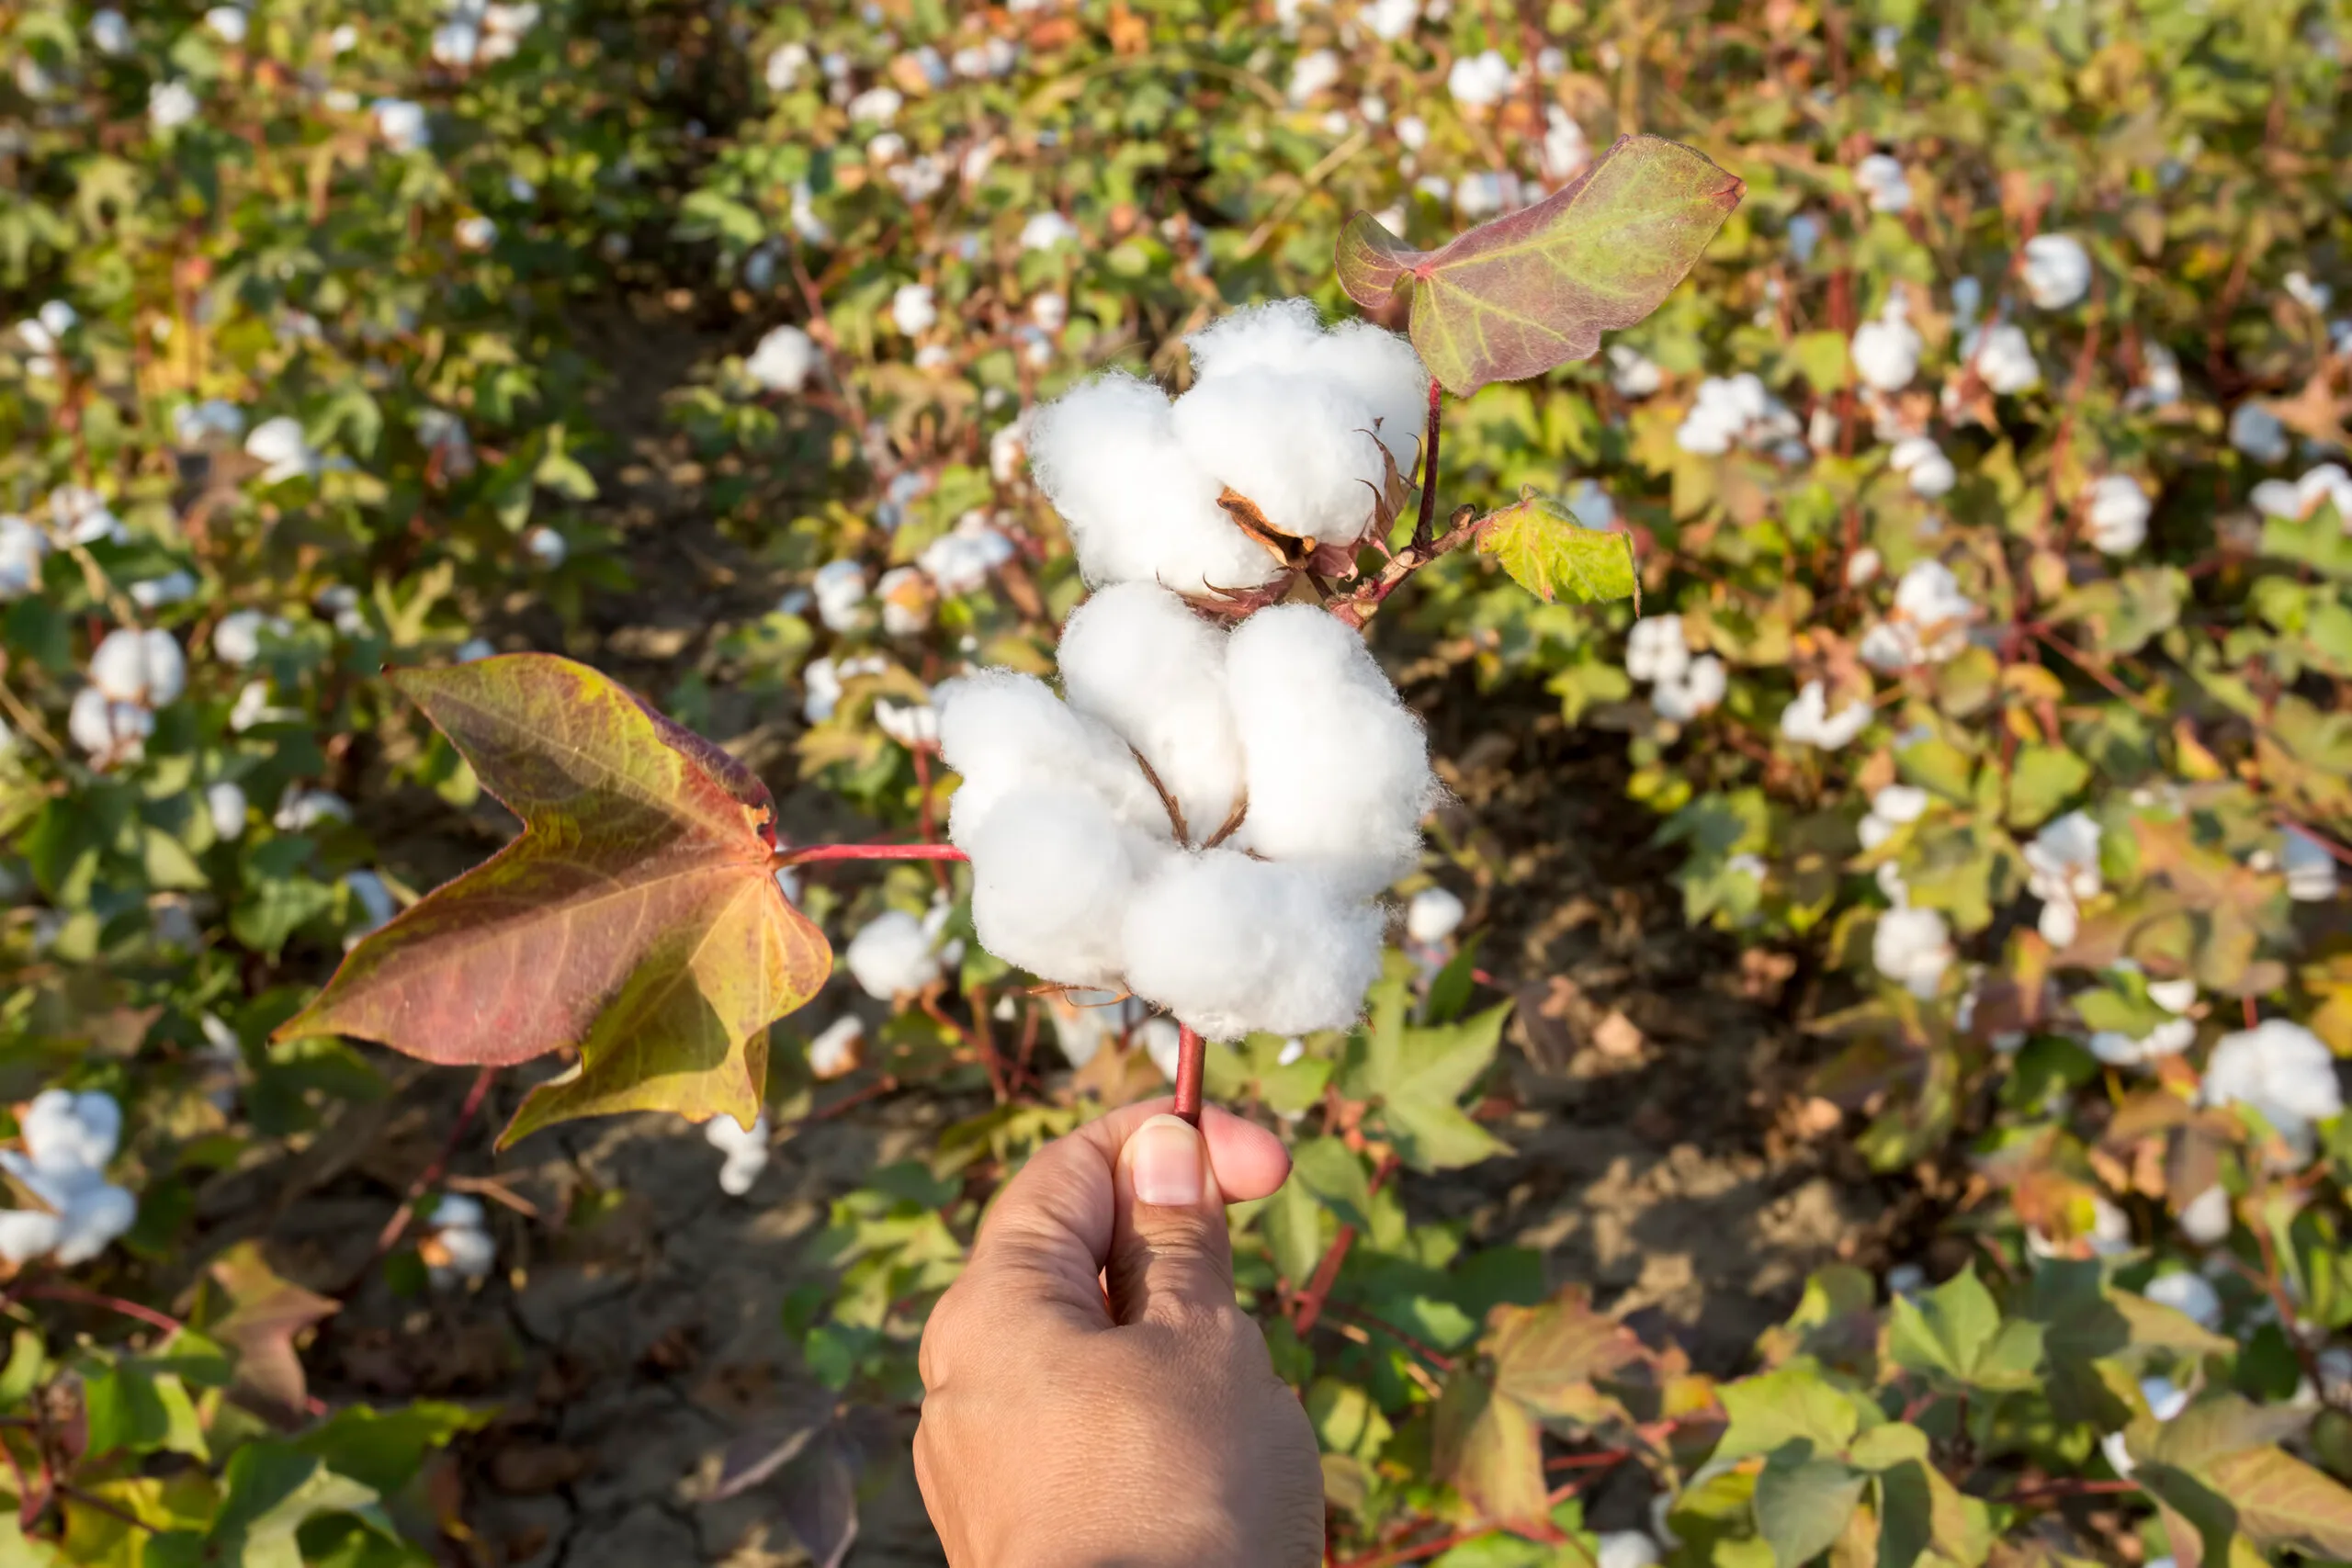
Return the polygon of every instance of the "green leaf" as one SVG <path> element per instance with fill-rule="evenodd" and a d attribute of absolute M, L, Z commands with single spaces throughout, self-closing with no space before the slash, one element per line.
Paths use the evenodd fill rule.
<path fill-rule="evenodd" d="M 482 1426 L 491 1416 L 445 1403 L 428 1401 L 381 1413 L 367 1405 L 347 1406 L 295 1439 L 294 1447 L 322 1461 L 331 1469 L 387 1497 L 401 1492 L 417 1474 L 427 1457 L 460 1434 Z"/>
<path fill-rule="evenodd" d="M 1483 519 L 1476 536 L 1480 553 L 1494 556 L 1514 581 L 1547 603 L 1562 596 L 1573 603 L 1596 603 L 1638 597 L 1631 535 L 1587 529 L 1552 502 L 1539 497 L 1530 497 Z"/>
<path fill-rule="evenodd" d="M 1415 251 L 1366 213 L 1352 216 L 1337 244 L 1336 265 L 1340 286 L 1363 308 L 1375 310 L 1401 292 L 1411 298 L 1411 340 L 1430 371 L 1454 395 L 1465 397 L 1491 380 L 1524 379 L 1596 352 L 1602 332 L 1628 327 L 1648 316 L 1690 270 L 1744 193 L 1744 184 L 1693 149 L 1653 136 L 1623 137 L 1570 185 L 1542 201 L 1467 231 L 1433 254 Z"/>
<path fill-rule="evenodd" d="M 1892 1306 L 1888 1353 L 1897 1364 L 1916 1371 L 1944 1376 L 1959 1383 L 1996 1390 L 2032 1386 L 2041 1354 L 2041 1325 L 2024 1318 L 2004 1323 L 1997 1305 L 1971 1267 L 1919 1300 L 1898 1297 Z"/>
<path fill-rule="evenodd" d="M 1870 1480 L 1867 1475 L 1832 1459 L 1813 1458 L 1788 1462 L 1777 1454 L 1769 1460 L 1758 1481 L 1754 1502 L 1758 1531 L 1771 1546 L 1780 1568 L 1796 1568 L 1827 1549 L 1842 1534 Z"/>
<path fill-rule="evenodd" d="M 2087 783 L 2093 771 L 2082 759 L 2064 747 L 2037 743 L 2022 746 L 2015 758 L 2009 778 L 2007 818 L 2012 827 L 2033 828 L 2055 814 L 2062 805 Z"/>
<path fill-rule="evenodd" d="M 2332 506 L 2322 506 L 2311 516 L 2303 519 L 2270 518 L 2264 523 L 2259 545 L 2264 555 L 2308 566 L 2332 578 L 2352 580 L 2352 536 Z"/>
<path fill-rule="evenodd" d="M 293 1340 L 342 1308 L 340 1303 L 281 1279 L 266 1262 L 258 1242 L 245 1241 L 232 1247 L 208 1266 L 209 1278 L 227 1300 L 228 1311 L 208 1325 L 210 1337 L 237 1354 L 237 1387 L 284 1412 L 300 1413 L 307 1404 L 307 1381 Z"/>
<path fill-rule="evenodd" d="M 1449 1027 L 1415 1029 L 1406 1027 L 1407 994 L 1403 980 L 1392 977 L 1374 988 L 1373 1022 L 1364 1044 L 1360 1092 L 1380 1099 L 1383 1124 L 1407 1163 L 1422 1171 L 1459 1168 L 1507 1151 L 1506 1146 L 1461 1111 L 1455 1101 L 1492 1062 L 1510 1005 L 1506 1002 Z"/>
<path fill-rule="evenodd" d="M 523 818 L 525 833 L 488 863 L 418 902 L 357 946 L 311 1008 L 279 1028 L 277 1038 L 330 1032 L 361 1035 L 434 1063 L 506 1066 L 570 1045 L 582 1059 L 571 1072 L 532 1090 L 502 1142 L 568 1117 L 658 1108 L 702 1120 L 723 1112 L 750 1126 L 763 1101 L 767 1025 L 808 999 L 830 976 L 831 952 L 820 931 L 783 899 L 770 869 L 774 801 L 757 777 L 718 748 L 662 717 L 624 688 L 591 669 L 555 657 L 524 654 L 394 676 L 466 758 L 490 791 Z"/>
<path fill-rule="evenodd" d="M 1770 1454 L 1800 1438 L 1818 1453 L 1841 1453 L 1857 1430 L 1860 1418 L 1854 1399 L 1828 1382 L 1814 1366 L 1798 1364 L 1724 1385 L 1717 1393 L 1730 1420 L 1710 1462 L 1721 1464 L 1760 1454 Z"/>
<path fill-rule="evenodd" d="M 1329 1205 L 1342 1221 L 1363 1231 L 1370 1231 L 1372 1201 L 1368 1175 L 1361 1159 L 1338 1137 L 1321 1137 L 1298 1144 L 1292 1151 L 1293 1177 L 1306 1190 Z"/>
<path fill-rule="evenodd" d="M 376 1493 L 357 1482 L 332 1472 L 321 1460 L 274 1441 L 248 1443 L 232 1456 L 224 1473 L 224 1496 L 206 1541 L 206 1562 L 233 1564 L 238 1568 L 302 1568 L 303 1557 L 295 1537 L 303 1525 L 321 1515 L 352 1511 L 375 1502 Z"/>

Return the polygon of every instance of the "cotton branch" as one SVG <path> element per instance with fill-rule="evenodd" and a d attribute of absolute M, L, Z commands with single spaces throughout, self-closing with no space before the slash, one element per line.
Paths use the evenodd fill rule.
<path fill-rule="evenodd" d="M 1351 593 L 1329 602 L 1327 608 L 1345 624 L 1361 629 L 1390 593 L 1415 571 L 1475 538 L 1482 520 L 1474 508 L 1466 505 L 1454 510 L 1446 533 L 1427 544 L 1412 543 L 1391 558 L 1376 577 L 1357 586 Z M 1432 502 L 1425 506 L 1425 514 L 1434 507 Z"/>
<path fill-rule="evenodd" d="M 950 845 L 919 843 L 913 844 L 846 844 L 817 845 L 779 851 L 772 857 L 771 864 L 775 870 L 806 863 L 859 861 L 911 861 L 962 862 L 969 858 L 964 852 Z"/>

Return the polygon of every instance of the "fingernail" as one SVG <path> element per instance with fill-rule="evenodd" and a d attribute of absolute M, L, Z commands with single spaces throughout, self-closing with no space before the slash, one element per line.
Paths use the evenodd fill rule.
<path fill-rule="evenodd" d="M 1201 1137 L 1194 1129 L 1173 1115 L 1161 1114 L 1145 1122 L 1130 1138 L 1130 1166 L 1135 1194 L 1139 1202 L 1155 1206 L 1193 1207 L 1201 1203 L 1203 1189 Z"/>

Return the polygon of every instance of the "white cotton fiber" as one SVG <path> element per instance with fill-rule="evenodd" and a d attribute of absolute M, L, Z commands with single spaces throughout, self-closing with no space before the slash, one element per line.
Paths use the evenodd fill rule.
<path fill-rule="evenodd" d="M 1017 791 L 1050 784 L 1091 789 L 1121 823 L 1166 837 L 1171 834 L 1163 805 L 1144 777 L 1125 742 L 1104 725 L 1069 708 L 1036 678 L 1004 671 L 988 671 L 943 683 L 935 693 L 941 755 L 963 780 L 951 802 L 949 837 L 957 848 L 972 852 L 972 837 L 1001 801 Z"/>
<path fill-rule="evenodd" d="M 1347 1026 L 1357 1017 L 1365 991 L 1379 973 L 1382 918 L 1377 907 L 1356 899 L 1330 877 L 1309 866 L 1257 861 L 1236 851 L 1218 850 L 1186 855 L 1145 885 L 1129 905 L 1123 931 L 1128 987 L 1209 1039 L 1231 1041 L 1260 1031 L 1291 1034 Z"/>
<path fill-rule="evenodd" d="M 1402 703 L 1357 633 L 1323 611 L 1308 605 L 1281 605 L 1259 612 L 1238 626 L 1228 640 L 1227 678 L 1230 702 L 1244 754 L 1249 814 L 1235 846 L 1322 869 L 1355 897 L 1374 895 L 1416 862 L 1420 843 L 1419 822 L 1438 794 L 1420 723 Z"/>
<path fill-rule="evenodd" d="M 1216 503 L 1221 481 L 1194 465 L 1176 437 L 1170 406 L 1162 391 L 1149 384 L 1115 372 L 1084 384 L 1039 412 L 1028 438 L 1033 468 L 1042 488 L 1069 525 L 1082 571 L 1093 584 L 1151 580 L 1185 593 L 1257 587 L 1273 579 L 1280 568 L 1272 554 L 1243 533 Z"/>
<path fill-rule="evenodd" d="M 1069 784 L 1020 790 L 1003 798 L 961 842 L 972 858 L 972 914 L 979 939 L 989 953 L 1048 980 L 1086 987 L 1117 987 L 1122 967 L 1121 924 L 1140 877 L 1173 849 L 1118 822 L 1096 794 Z"/>
<path fill-rule="evenodd" d="M 1289 298 L 1232 311 L 1190 335 L 1186 341 L 1191 355 L 1195 384 L 1244 373 L 1300 370 L 1325 334 L 1315 303 L 1304 298 Z"/>
<path fill-rule="evenodd" d="M 1232 312 L 1188 338 L 1196 389 L 1217 381 L 1252 378 L 1261 374 L 1305 376 L 1349 395 L 1377 421 L 1377 437 L 1389 447 L 1400 471 L 1411 476 L 1425 423 L 1429 376 L 1408 341 L 1366 321 L 1350 320 L 1325 332 L 1311 300 L 1291 298 Z"/>
<path fill-rule="evenodd" d="M 1062 631 L 1059 665 L 1069 705 L 1106 725 L 1144 757 L 1181 807 L 1193 843 L 1204 842 L 1226 820 L 1241 790 L 1242 758 L 1226 693 L 1226 632 L 1193 612 L 1180 598 L 1153 584 L 1136 582 L 1107 587 L 1077 608 Z"/>
<path fill-rule="evenodd" d="M 1302 373 L 1262 368 L 1245 375 L 1204 378 L 1174 403 L 1174 433 L 1194 465 L 1255 503 L 1272 526 L 1295 537 L 1351 543 L 1363 536 L 1380 498 L 1385 473 L 1371 407 L 1338 382 Z"/>
<path fill-rule="evenodd" d="M 888 910 L 858 931 L 842 955 L 853 976 L 867 994 L 879 999 L 893 1000 L 899 995 L 922 991 L 940 977 L 941 964 L 930 934 L 915 916 L 899 910 Z"/>

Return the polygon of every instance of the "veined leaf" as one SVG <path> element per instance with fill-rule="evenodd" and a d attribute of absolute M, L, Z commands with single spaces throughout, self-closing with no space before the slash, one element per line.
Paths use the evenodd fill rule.
<path fill-rule="evenodd" d="M 1570 1286 L 1553 1300 L 1533 1307 L 1501 1304 L 1493 1309 L 1486 1346 L 1494 1359 L 1498 1390 L 1544 1416 L 1595 1422 L 1605 1414 L 1610 1403 L 1592 1387 L 1593 1379 L 1609 1376 L 1645 1356 L 1639 1340 L 1617 1321 L 1592 1309 L 1583 1291 Z"/>
<path fill-rule="evenodd" d="M 1451 1484 L 1490 1522 L 1532 1533 L 1543 1529 L 1546 1510 L 1539 1427 L 1533 1416 L 1517 1401 L 1494 1390 L 1485 1380 L 1466 1371 L 1455 1373 L 1445 1385 L 1433 1415 L 1432 1467 L 1437 1478 Z"/>
<path fill-rule="evenodd" d="M 331 1032 L 368 1037 L 433 1063 L 506 1066 L 569 1045 L 582 1055 L 574 1071 L 533 1091 L 503 1136 L 506 1142 L 557 1120 L 622 1110 L 665 1109 L 699 1120 L 725 1112 L 750 1126 L 763 1099 L 767 1026 L 814 995 L 831 971 L 831 951 L 820 931 L 784 900 L 771 872 L 774 801 L 759 779 L 718 747 L 657 714 L 623 687 L 582 664 L 527 653 L 393 676 L 473 767 L 484 787 L 523 818 L 524 834 L 489 862 L 424 898 L 358 945 L 312 1006 L 277 1031 L 278 1038 Z"/>
<path fill-rule="evenodd" d="M 1361 307 L 1376 309 L 1403 290 L 1411 298 L 1410 336 L 1429 371 L 1456 396 L 1466 396 L 1490 381 L 1526 378 L 1596 352 L 1602 332 L 1631 326 L 1649 315 L 1690 268 L 1744 193 L 1744 183 L 1693 149 L 1654 136 L 1623 137 L 1578 178 L 1543 201 L 1471 230 L 1436 252 L 1415 251 L 1366 213 L 1352 217 L 1338 243 L 1336 260 L 1340 285 Z"/>
<path fill-rule="evenodd" d="M 1480 552 L 1494 556 L 1515 581 L 1548 603 L 1562 596 L 1576 604 L 1639 598 L 1631 535 L 1586 528 L 1541 497 L 1529 497 L 1484 519 L 1476 536 Z"/>

